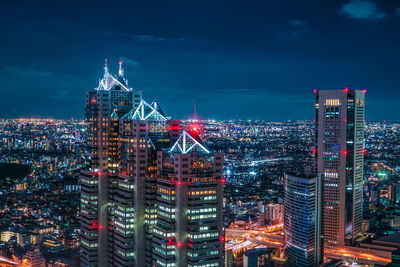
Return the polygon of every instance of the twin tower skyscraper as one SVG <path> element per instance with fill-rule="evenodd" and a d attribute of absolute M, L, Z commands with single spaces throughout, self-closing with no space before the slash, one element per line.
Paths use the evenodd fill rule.
<path fill-rule="evenodd" d="M 298 173 L 286 174 L 284 186 L 285 190 L 284 200 L 285 210 L 284 214 L 285 252 L 288 264 L 292 266 L 317 266 L 323 260 L 323 256 L 336 255 L 353 245 L 356 238 L 362 235 L 363 196 L 364 134 L 365 90 L 351 90 L 346 88 L 339 90 L 314 90 L 315 98 L 314 146 L 313 151 L 315 161 L 313 173 L 302 174 Z"/>
<path fill-rule="evenodd" d="M 103 76 L 96 89 L 87 93 L 85 113 L 89 154 L 86 167 L 81 173 L 81 266 L 222 266 L 224 250 L 223 213 L 223 155 L 209 151 L 200 140 L 198 125 L 182 127 L 179 120 L 173 120 L 166 116 L 157 102 L 148 103 L 142 99 L 141 92 L 130 88 L 120 61 L 118 75 L 111 75 L 106 62 Z"/>

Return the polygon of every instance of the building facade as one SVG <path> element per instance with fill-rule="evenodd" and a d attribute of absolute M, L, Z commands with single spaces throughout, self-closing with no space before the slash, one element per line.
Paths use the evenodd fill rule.
<path fill-rule="evenodd" d="M 184 130 L 170 150 L 158 152 L 157 205 L 157 220 L 153 231 L 154 235 L 153 244 L 153 263 L 157 266 L 189 266 L 193 267 L 208 266 L 223 266 L 224 245 L 225 241 L 223 229 L 223 219 L 222 194 L 224 179 L 222 175 L 223 161 L 223 154 L 213 153 L 206 149 L 195 136 Z"/>
<path fill-rule="evenodd" d="M 158 234 L 165 222 L 162 217 L 167 211 L 163 210 L 165 199 L 161 195 L 164 185 L 162 177 L 169 171 L 159 164 L 161 155 L 175 159 L 178 166 L 172 170 L 171 179 L 179 185 L 184 181 L 195 182 L 201 188 L 207 188 L 208 196 L 188 195 L 193 191 L 191 186 L 186 185 L 173 190 L 179 196 L 169 208 L 175 212 L 170 219 L 179 218 L 178 222 L 172 221 L 167 233 L 180 240 L 174 244 L 185 244 L 185 250 L 182 245 L 172 247 L 174 260 L 164 266 L 180 266 L 181 261 L 194 266 L 203 266 L 199 257 L 206 258 L 208 263 L 222 263 L 223 248 L 221 244 L 222 232 L 222 156 L 213 154 L 209 151 L 203 155 L 198 147 L 205 148 L 199 141 L 181 130 L 180 121 L 172 120 L 166 116 L 157 102 L 148 103 L 142 99 L 141 92 L 135 91 L 128 87 L 128 82 L 124 77 L 124 71 L 120 62 L 118 75 L 110 74 L 106 64 L 103 77 L 95 90 L 87 93 L 85 116 L 87 132 L 87 140 L 90 154 L 86 168 L 81 171 L 81 266 L 155 266 L 163 266 L 164 261 L 155 261 L 157 244 L 165 249 L 165 242 Z M 203 207 L 205 214 L 200 214 L 202 218 L 210 213 L 217 216 L 198 221 L 197 229 L 193 220 L 188 224 L 190 217 L 186 212 L 191 212 L 191 205 Z M 188 169 L 179 165 L 180 158 L 201 162 L 209 160 L 208 165 L 202 169 L 198 166 Z M 201 241 L 192 242 L 193 245 L 200 243 L 199 247 L 195 246 L 196 254 L 189 254 L 190 236 L 197 238 L 199 229 L 206 234 Z M 183 146 L 184 150 L 179 153 L 176 149 Z M 183 174 L 179 177 L 175 172 Z M 205 198 L 203 202 L 195 202 Z M 205 246 L 202 242 L 209 242 Z"/>
<path fill-rule="evenodd" d="M 356 237 L 362 233 L 363 191 L 363 165 L 364 143 L 364 108 L 365 90 L 350 90 L 346 88 L 342 90 L 315 90 L 316 97 L 315 110 L 315 146 L 314 150 L 316 162 L 316 170 L 323 175 L 323 193 L 324 197 L 323 220 L 323 235 L 325 247 L 331 247 L 351 245 Z"/>
<path fill-rule="evenodd" d="M 284 251 L 288 266 L 317 266 L 321 263 L 322 259 L 321 218 L 322 200 L 321 176 L 314 174 L 285 174 L 284 187 L 284 228 L 285 240 Z"/>

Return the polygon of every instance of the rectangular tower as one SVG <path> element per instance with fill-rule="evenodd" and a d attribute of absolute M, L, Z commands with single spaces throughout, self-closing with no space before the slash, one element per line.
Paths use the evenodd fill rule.
<path fill-rule="evenodd" d="M 134 95 L 123 75 L 122 63 L 121 61 L 118 75 L 113 75 L 108 72 L 107 63 L 105 66 L 104 75 L 96 89 L 87 93 L 85 116 L 87 135 L 87 142 L 90 154 L 87 160 L 87 166 L 81 172 L 81 246 L 82 250 L 81 261 L 81 266 L 113 266 L 114 240 L 112 228 L 114 223 L 114 204 L 117 191 L 120 157 L 119 149 L 120 143 L 119 137 L 120 133 L 119 122 L 120 118 L 127 115 L 135 106 L 136 98 L 141 96 L 140 92 Z"/>
<path fill-rule="evenodd" d="M 321 176 L 316 174 L 285 174 L 284 187 L 284 222 L 285 244 L 284 249 L 287 260 L 288 266 L 318 266 L 322 260 L 321 220 L 322 201 L 321 200 Z"/>
<path fill-rule="evenodd" d="M 364 135 L 364 108 L 365 90 L 351 90 L 347 88 L 342 90 L 315 90 L 316 95 L 315 112 L 315 148 L 316 170 L 323 175 L 323 199 L 324 203 L 323 214 L 323 235 L 325 248 L 352 244 L 355 237 L 361 234 L 363 203 L 363 169 Z"/>
<path fill-rule="evenodd" d="M 223 155 L 218 153 L 212 153 L 203 146 L 200 141 L 184 130 L 170 151 L 158 152 L 157 205 L 157 220 L 153 232 L 153 262 L 155 266 L 223 266 L 224 244 L 225 239 L 223 229 L 222 187 L 225 181 L 222 176 L 223 160 Z"/>

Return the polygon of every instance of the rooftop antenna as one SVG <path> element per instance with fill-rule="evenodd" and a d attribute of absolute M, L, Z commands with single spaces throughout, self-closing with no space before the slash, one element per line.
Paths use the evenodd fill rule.
<path fill-rule="evenodd" d="M 122 77 L 124 76 L 124 72 L 122 66 L 123 62 L 121 59 L 119 62 L 119 70 L 118 74 L 121 78 Z"/>
<path fill-rule="evenodd" d="M 194 107 L 194 121 L 197 121 L 196 106 L 196 102 L 195 100 Z"/>
<path fill-rule="evenodd" d="M 107 58 L 105 58 L 105 62 L 104 71 L 105 75 L 108 74 L 108 69 Z"/>
<path fill-rule="evenodd" d="M 108 79 L 107 74 L 108 76 L 108 71 L 107 58 L 105 58 L 104 74 L 104 87 L 107 91 L 108 87 Z"/>

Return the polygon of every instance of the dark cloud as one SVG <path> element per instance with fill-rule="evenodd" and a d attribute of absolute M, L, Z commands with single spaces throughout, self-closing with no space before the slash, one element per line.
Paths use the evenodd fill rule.
<path fill-rule="evenodd" d="M 293 40 L 299 38 L 306 33 L 310 32 L 311 31 L 311 27 L 304 21 L 296 19 L 289 21 L 290 27 L 291 28 L 287 31 L 282 32 L 278 33 L 278 35 L 279 37 L 284 39 Z"/>
<path fill-rule="evenodd" d="M 350 0 L 350 1 L 343 5 L 340 10 L 339 13 L 347 16 L 354 19 L 375 19 L 377 20 L 382 19 L 386 17 L 386 14 L 378 8 L 376 4 L 373 1 L 369 0 Z"/>
<path fill-rule="evenodd" d="M 7 75 L 20 76 L 18 77 L 29 78 L 38 78 L 49 77 L 53 74 L 49 71 L 39 70 L 37 69 L 25 67 L 4 65 L 1 69 L 1 72 Z"/>
<path fill-rule="evenodd" d="M 121 57 L 120 59 L 123 63 L 124 64 L 134 67 L 136 67 L 140 65 L 141 64 L 137 61 L 132 59 L 130 59 L 126 57 Z"/>

